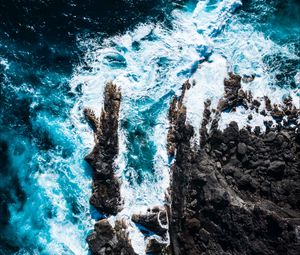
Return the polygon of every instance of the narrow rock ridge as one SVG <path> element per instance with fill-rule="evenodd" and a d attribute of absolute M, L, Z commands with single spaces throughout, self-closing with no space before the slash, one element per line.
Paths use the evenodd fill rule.
<path fill-rule="evenodd" d="M 95 141 L 95 145 L 91 153 L 86 156 L 85 158 L 93 170 L 93 191 L 90 203 L 102 213 L 116 215 L 122 208 L 122 203 L 120 193 L 120 180 L 114 175 L 114 165 L 113 167 L 114 160 L 118 153 L 118 129 L 119 113 L 121 97 L 121 93 L 117 87 L 111 83 L 108 83 L 105 88 L 104 95 L 104 107 L 102 110 L 100 119 L 97 118 L 92 110 L 88 109 L 83 110 L 87 120 L 94 132 Z"/>
<path fill-rule="evenodd" d="M 93 176 L 92 195 L 89 202 L 102 214 L 108 216 L 115 215 L 122 210 L 122 201 L 120 193 L 120 180 L 115 176 L 114 167 L 114 160 L 118 153 L 118 132 L 119 112 L 121 100 L 121 92 L 114 84 L 108 83 L 105 88 L 104 95 L 104 106 L 102 110 L 100 119 L 97 118 L 93 111 L 85 108 L 84 113 L 87 120 L 94 132 L 95 142 L 95 146 L 90 154 L 87 155 L 85 159 L 90 165 L 93 170 Z M 92 254 L 97 255 L 111 254 L 116 255 L 122 254 L 127 255 L 135 255 L 128 236 L 127 226 L 124 220 L 116 220 L 113 227 L 106 218 L 95 223 L 93 232 L 87 237 L 87 241 Z"/>
<path fill-rule="evenodd" d="M 170 126 L 168 137 L 168 152 L 170 157 L 175 157 L 171 169 L 171 205 L 169 219 L 169 228 L 171 247 L 174 255 L 185 254 L 295 254 L 299 254 L 300 245 L 300 127 L 297 121 L 300 114 L 290 98 L 285 99 L 281 105 L 272 104 L 270 98 L 264 97 L 265 110 L 258 112 L 262 99 L 253 99 L 250 92 L 246 92 L 241 89 L 241 77 L 230 73 L 229 78 L 224 80 L 224 97 L 220 100 L 217 109 L 210 109 L 210 101 L 206 101 L 200 133 L 201 141 L 200 146 L 191 148 L 190 140 L 193 135 L 193 128 L 186 121 L 186 109 L 182 102 L 188 82 L 183 85 L 182 96 L 178 98 L 174 98 L 170 106 L 169 118 Z M 266 132 L 262 133 L 259 127 L 247 127 L 240 129 L 236 122 L 232 122 L 222 132 L 218 127 L 219 119 L 223 111 L 234 111 L 237 106 L 248 108 L 264 116 L 268 115 L 272 116 L 277 125 L 265 122 Z"/>

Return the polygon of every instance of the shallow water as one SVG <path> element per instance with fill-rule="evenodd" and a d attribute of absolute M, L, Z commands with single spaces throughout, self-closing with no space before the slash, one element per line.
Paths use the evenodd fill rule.
<path fill-rule="evenodd" d="M 130 225 L 130 236 L 137 251 L 142 254 L 145 245 L 142 234 L 129 218 L 131 213 L 141 211 L 154 205 L 162 205 L 165 201 L 165 191 L 169 184 L 169 163 L 165 147 L 168 126 L 167 115 L 169 100 L 180 93 L 181 84 L 188 79 L 197 83 L 188 93 L 185 101 L 188 111 L 188 121 L 196 128 L 194 143 L 199 143 L 198 132 L 202 117 L 203 103 L 209 97 L 214 105 L 223 92 L 223 81 L 229 70 L 244 75 L 255 75 L 255 81 L 242 85 L 256 96 L 269 95 L 272 101 L 279 102 L 288 95 L 292 96 L 295 104 L 299 106 L 300 68 L 299 36 L 300 20 L 297 11 L 300 7 L 298 1 L 265 1 L 209 0 L 203 1 L 190 1 L 173 7 L 173 11 L 166 16 L 165 22 L 146 18 L 134 28 L 124 28 L 122 33 L 111 35 L 96 34 L 91 35 L 91 31 L 76 33 L 76 40 L 74 45 L 69 40 L 58 43 L 49 42 L 45 48 L 44 43 L 31 44 L 23 43 L 4 37 L 0 40 L 1 124 L 0 145 L 1 188 L 0 254 L 88 254 L 88 249 L 85 239 L 92 227 L 96 216 L 88 201 L 91 193 L 91 171 L 83 159 L 93 146 L 93 135 L 83 117 L 83 107 L 90 107 L 99 115 L 102 107 L 102 94 L 105 83 L 111 80 L 122 88 L 123 99 L 121 105 L 119 133 L 120 137 L 120 151 L 115 163 L 117 173 L 122 179 L 121 193 L 125 202 L 125 208 L 117 217 L 127 218 Z M 232 119 L 239 120 L 240 125 L 248 124 L 247 113 L 239 110 L 234 114 L 224 114 L 221 120 L 222 128 Z M 252 125 L 262 125 L 263 119 L 254 118 Z"/>

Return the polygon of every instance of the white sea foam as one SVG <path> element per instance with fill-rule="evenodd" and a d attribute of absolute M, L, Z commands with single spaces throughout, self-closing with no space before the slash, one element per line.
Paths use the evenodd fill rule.
<path fill-rule="evenodd" d="M 46 155 L 43 151 L 37 153 L 30 151 L 34 157 L 30 162 L 28 167 L 21 165 L 24 161 L 23 157 L 27 156 L 29 148 L 25 147 L 26 151 L 20 156 L 14 156 L 14 165 L 19 168 L 18 175 L 20 184 L 26 193 L 26 202 L 19 211 L 19 204 L 12 204 L 9 208 L 11 214 L 10 223 L 14 226 L 18 226 L 18 240 L 25 248 L 28 241 L 31 245 L 27 248 L 21 249 L 17 254 L 39 254 L 42 252 L 46 254 L 52 254 L 81 255 L 86 253 L 87 249 L 87 245 L 85 241 L 87 230 L 91 228 L 93 223 L 88 212 L 89 204 L 87 198 L 90 193 L 90 177 L 84 173 L 84 168 L 82 165 L 83 152 L 79 150 L 71 157 L 66 158 L 61 155 L 59 147 L 56 151 L 50 150 Z M 31 173 L 31 167 L 35 168 L 38 167 L 39 171 Z M 57 137 L 59 133 L 52 133 L 58 139 L 63 139 Z M 34 241 L 37 248 L 31 247 Z M 49 122 L 44 123 L 50 125 L 54 123 Z M 71 143 L 76 144 L 76 138 Z M 70 134 L 69 130 L 64 136 Z M 73 206 L 77 208 L 74 212 Z M 81 144 L 77 144 L 79 148 Z"/>
<path fill-rule="evenodd" d="M 82 95 L 71 112 L 72 121 L 81 135 L 85 148 L 93 148 L 93 134 L 82 118 L 82 111 L 84 107 L 92 108 L 99 116 L 101 109 L 104 84 L 111 80 L 121 88 L 123 97 L 121 105 L 120 118 L 138 121 L 143 125 L 142 117 L 138 114 L 144 111 L 149 111 L 149 118 L 156 118 L 154 127 L 146 126 L 149 142 L 154 142 L 156 150 L 153 160 L 153 165 L 155 176 L 145 174 L 143 183 L 130 183 L 124 170 L 129 171 L 134 178 L 138 173 L 133 169 L 128 169 L 127 163 L 128 145 L 126 130 L 120 125 L 119 130 L 119 154 L 115 162 L 117 174 L 122 180 L 121 192 L 125 205 L 124 210 L 118 214 L 117 218 L 125 218 L 128 223 L 133 246 L 138 254 L 144 254 L 145 243 L 143 235 L 130 220 L 130 215 L 155 205 L 161 205 L 165 202 L 164 193 L 169 184 L 168 161 L 165 147 L 168 125 L 166 115 L 169 101 L 174 93 L 179 95 L 181 84 L 188 79 L 197 81 L 195 85 L 188 91 L 184 102 L 187 107 L 187 121 L 193 125 L 196 131 L 195 142 L 199 142 L 199 132 L 205 100 L 210 99 L 214 108 L 223 93 L 223 81 L 229 71 L 233 71 L 243 75 L 256 75 L 255 81 L 247 84 L 242 83 L 244 90 L 251 90 L 254 97 L 270 96 L 274 102 L 279 102 L 285 95 L 291 95 L 297 105 L 297 92 L 278 88 L 270 86 L 274 80 L 266 70 L 263 59 L 265 55 L 278 51 L 290 58 L 294 57 L 288 48 L 279 46 L 256 31 L 249 25 L 244 25 L 234 20 L 233 12 L 242 4 L 240 0 L 211 1 L 199 1 L 194 12 L 179 10 L 173 11 L 172 30 L 159 24 L 142 24 L 132 31 L 106 39 L 101 43 L 92 40 L 88 42 L 84 39 L 78 41 L 87 50 L 85 61 L 89 71 L 79 67 L 71 82 L 74 91 L 78 90 L 78 85 L 82 83 Z M 250 112 L 238 107 L 236 113 L 224 113 L 221 117 L 220 124 L 222 129 L 232 120 L 236 120 L 241 127 L 248 124 L 263 126 L 264 119 L 257 113 L 249 123 L 247 117 Z M 155 103 L 162 101 L 161 109 L 157 110 Z M 112 224 L 116 218 L 111 216 L 110 220 Z"/>
<path fill-rule="evenodd" d="M 281 104 L 284 98 L 291 96 L 296 107 L 300 107 L 299 100 L 299 90 L 289 88 L 288 86 L 283 88 L 276 86 L 276 82 L 275 78 L 277 70 L 276 69 L 271 72 L 268 71 L 264 59 L 266 56 L 280 53 L 290 59 L 300 59 L 294 53 L 293 48 L 279 45 L 264 36 L 261 32 L 257 32 L 251 25 L 247 25 L 241 24 L 239 20 L 237 19 L 232 21 L 230 25 L 226 27 L 224 32 L 214 39 L 214 51 L 225 57 L 230 65 L 228 70 L 235 72 L 241 75 L 254 75 L 255 79 L 251 82 L 247 83 L 242 83 L 242 87 L 244 90 L 251 91 L 253 98 L 257 99 L 261 101 L 261 111 L 264 106 L 263 97 L 267 96 L 271 99 L 272 103 Z M 251 127 L 260 126 L 263 132 L 265 129 L 264 121 L 275 121 L 268 115 L 265 117 L 257 113 L 253 110 L 246 110 L 241 107 L 238 107 L 236 112 L 228 113 L 222 113 L 220 121 L 220 128 L 223 129 L 232 121 L 236 121 L 239 125 L 240 128 L 250 124 Z M 248 120 L 248 114 L 252 114 L 253 118 L 252 120 Z"/>
<path fill-rule="evenodd" d="M 206 96 L 217 98 L 222 90 L 221 82 L 226 74 L 226 61 L 219 56 L 214 56 L 211 64 L 204 64 L 202 68 L 198 69 L 198 65 L 211 53 L 211 39 L 207 34 L 221 30 L 239 1 L 221 1 L 222 7 L 217 8 L 205 21 L 207 35 L 201 34 L 197 29 L 197 20 L 205 14 L 198 5 L 194 14 L 178 10 L 173 11 L 173 29 L 170 30 L 158 24 L 146 24 L 138 26 L 134 31 L 130 31 L 123 35 L 106 39 L 101 45 L 91 43 L 92 47 L 86 56 L 86 62 L 92 70 L 91 72 L 83 72 L 79 70 L 72 80 L 73 89 L 77 89 L 78 83 L 83 84 L 82 89 L 83 96 L 71 112 L 73 122 L 82 133 L 86 146 L 92 147 L 92 133 L 83 125 L 82 116 L 82 109 L 89 106 L 99 114 L 101 108 L 103 85 L 110 80 L 121 87 L 123 98 L 121 106 L 120 118 L 134 118 L 137 112 L 156 108 L 154 103 L 161 99 L 163 106 L 158 112 L 155 128 L 148 130 L 150 142 L 155 142 L 156 152 L 153 159 L 155 177 L 145 174 L 143 183 L 132 185 L 124 174 L 127 164 L 126 132 L 120 126 L 119 133 L 119 140 L 120 146 L 119 155 L 115 162 L 117 173 L 122 179 L 121 193 L 124 199 L 125 205 L 124 209 L 117 217 L 128 218 L 133 212 L 137 212 L 156 205 L 163 205 L 165 192 L 169 184 L 169 171 L 166 149 L 167 126 L 167 105 L 172 95 L 172 91 L 178 94 L 182 83 L 187 79 L 192 77 L 197 80 L 197 85 L 188 92 L 190 100 L 186 101 L 188 108 L 188 118 L 195 126 L 199 127 L 202 106 Z M 140 254 L 144 254 L 145 250 L 144 237 L 134 224 L 129 219 L 130 237 L 135 250 Z M 135 110 L 134 101 L 145 98 L 145 105 L 141 104 Z M 192 102 L 200 96 L 200 100 L 194 106 Z M 137 174 L 133 168 L 129 171 L 133 176 Z M 214 72 L 213 68 L 218 68 L 218 72 Z M 215 74 L 213 79 L 208 76 Z M 202 69 L 208 71 L 201 73 Z M 199 115 L 196 121 L 195 115 Z"/>
<path fill-rule="evenodd" d="M 5 70 L 9 68 L 9 64 L 8 60 L 2 57 L 0 57 L 0 65 L 3 65 L 5 69 Z"/>
<path fill-rule="evenodd" d="M 86 199 L 90 194 L 90 179 L 84 174 L 84 170 L 81 163 L 83 155 L 81 153 L 76 156 L 74 154 L 75 161 L 71 162 L 62 158 L 58 158 L 57 155 L 52 155 L 56 162 L 42 163 L 47 169 L 42 173 L 37 173 L 36 175 L 39 185 L 44 191 L 45 196 L 52 207 L 52 214 L 56 216 L 47 219 L 47 224 L 50 228 L 49 233 L 51 236 L 51 242 L 47 244 L 47 250 L 48 254 L 74 254 L 79 255 L 84 254 L 87 250 L 87 245 L 85 241 L 86 233 L 86 228 L 91 228 L 93 223 L 88 212 L 89 205 Z M 67 199 L 69 192 L 72 192 L 72 196 L 75 196 L 78 204 L 81 207 L 80 214 L 72 214 L 72 209 Z M 79 222 L 74 225 L 74 220 Z"/>
<path fill-rule="evenodd" d="M 204 108 L 204 103 L 207 99 L 211 99 L 211 107 L 215 109 L 220 98 L 223 94 L 223 82 L 227 75 L 228 69 L 226 60 L 219 55 L 215 54 L 210 59 L 210 63 L 206 62 L 202 64 L 191 78 L 191 80 L 195 80 L 196 82 L 195 86 L 191 87 L 191 89 L 187 91 L 186 96 L 184 102 L 187 107 L 187 121 L 194 127 L 195 131 L 195 142 L 199 144 L 199 135 L 200 125 L 202 121 L 202 116 Z"/>

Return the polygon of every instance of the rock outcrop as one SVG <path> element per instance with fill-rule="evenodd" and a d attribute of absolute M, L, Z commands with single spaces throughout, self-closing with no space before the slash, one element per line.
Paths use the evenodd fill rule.
<path fill-rule="evenodd" d="M 146 254 L 150 254 L 157 255 L 166 254 L 164 255 L 170 254 L 169 240 L 168 235 L 168 217 L 167 206 L 163 207 L 164 206 L 156 206 L 151 209 L 147 209 L 147 212 L 143 213 L 133 214 L 131 218 L 132 221 L 139 226 L 140 231 L 145 235 L 146 241 Z"/>
<path fill-rule="evenodd" d="M 128 238 L 127 227 L 126 223 L 123 221 L 116 221 L 114 227 L 109 223 L 107 219 L 99 220 L 95 225 L 93 233 L 87 238 L 92 254 L 99 255 L 104 255 L 108 254 L 115 255 L 136 255 L 132 247 Z"/>
<path fill-rule="evenodd" d="M 120 183 L 119 178 L 115 177 L 113 164 L 114 160 L 118 153 L 118 130 L 119 112 L 121 97 L 121 93 L 113 83 L 108 83 L 105 88 L 104 97 L 104 107 L 102 111 L 100 119 L 96 117 L 93 111 L 85 108 L 84 113 L 90 125 L 94 132 L 95 142 L 95 146 L 90 154 L 87 155 L 85 159 L 93 169 L 93 192 L 90 203 L 100 211 L 105 214 L 117 214 L 122 208 L 122 203 L 120 193 Z"/>
<path fill-rule="evenodd" d="M 114 160 L 118 153 L 118 131 L 119 113 L 121 98 L 121 93 L 117 87 L 111 83 L 108 83 L 105 88 L 104 97 L 104 106 L 99 120 L 91 109 L 87 109 L 83 110 L 87 120 L 94 132 L 95 142 L 95 146 L 90 154 L 86 156 L 86 160 L 90 165 L 93 171 L 93 192 L 89 202 L 101 213 L 108 216 L 117 214 L 122 208 L 122 202 L 120 194 L 120 180 L 115 176 L 114 169 Z M 93 232 L 86 238 L 90 249 L 93 255 L 103 255 L 107 254 L 116 255 L 135 255 L 128 236 L 126 221 L 116 220 L 113 228 L 107 219 L 103 219 L 95 223 Z"/>
<path fill-rule="evenodd" d="M 260 101 L 252 98 L 251 93 L 242 91 L 240 83 L 241 77 L 231 74 L 224 82 L 225 90 L 224 97 L 220 101 L 217 109 L 210 109 L 210 101 L 206 102 L 200 133 L 202 142 L 198 148 L 192 147 L 189 141 L 193 135 L 193 129 L 186 121 L 186 110 L 182 102 L 182 97 L 176 98 L 171 103 L 169 116 L 170 124 L 170 129 L 168 137 L 168 150 L 170 157 L 175 157 L 171 172 L 171 202 L 169 228 L 172 250 L 174 255 L 189 254 L 299 254 L 300 246 L 300 144 L 299 133 L 300 127 L 296 120 L 299 116 L 299 110 L 294 107 L 289 97 L 282 105 L 272 105 L 270 99 L 265 98 L 265 109 L 259 114 L 270 114 L 278 124 L 271 126 L 266 122 L 266 132 L 262 133 L 258 127 L 252 129 L 248 126 L 240 130 L 236 122 L 232 122 L 222 132 L 218 127 L 218 122 L 222 111 L 234 111 L 238 105 L 258 112 Z M 189 86 L 184 85 L 182 95 Z"/>
<path fill-rule="evenodd" d="M 141 225 L 144 229 L 145 227 L 145 231 L 149 231 L 155 234 L 164 238 L 166 238 L 166 235 L 168 230 L 168 226 L 167 213 L 164 207 L 155 207 L 152 209 L 148 209 L 146 213 L 144 214 L 133 214 L 132 217 L 132 221 L 139 225 Z"/>

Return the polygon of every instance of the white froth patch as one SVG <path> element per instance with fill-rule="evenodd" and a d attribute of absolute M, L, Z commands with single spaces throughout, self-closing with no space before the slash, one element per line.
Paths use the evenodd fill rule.
<path fill-rule="evenodd" d="M 242 5 L 241 0 L 223 0 L 212 4 L 210 0 L 205 1 L 199 1 L 194 11 L 193 16 L 195 21 L 194 21 L 197 26 L 198 31 L 212 37 L 221 31 L 230 19 L 234 12 L 238 7 Z"/>
<path fill-rule="evenodd" d="M 77 255 L 81 255 L 86 253 L 86 247 L 87 246 L 83 247 L 77 244 L 83 241 L 81 239 L 82 237 L 77 235 L 77 232 L 81 231 L 77 228 L 73 226 L 75 225 L 68 222 L 63 223 L 65 224 L 58 224 L 51 222 L 49 223 L 51 229 L 50 231 L 51 235 L 56 237 L 55 241 L 53 241 L 49 244 L 48 251 L 49 249 L 49 254 L 64 254 L 65 252 L 64 246 L 65 247 L 66 246 L 72 253 L 73 254 Z"/>
<path fill-rule="evenodd" d="M 239 106 L 241 107 L 237 107 L 235 112 L 232 112 L 228 113 L 224 112 L 222 113 L 218 124 L 219 124 L 219 128 L 220 130 L 224 130 L 228 126 L 231 121 L 236 121 L 240 130 L 248 125 L 251 126 L 252 130 L 257 126 L 261 127 L 261 131 L 265 132 L 266 128 L 265 129 L 264 121 L 272 121 L 273 123 L 273 118 L 270 116 L 266 116 L 266 117 L 249 109 L 247 110 L 243 107 Z M 248 116 L 250 113 L 253 117 L 254 118 L 252 120 L 248 120 Z"/>
<path fill-rule="evenodd" d="M 298 71 L 294 78 L 295 80 L 296 86 L 300 86 L 300 71 Z"/>
<path fill-rule="evenodd" d="M 93 222 L 87 212 L 88 210 L 88 202 L 85 198 L 89 196 L 90 186 L 90 180 L 83 177 L 82 171 L 79 171 L 80 168 L 79 161 L 72 167 L 68 168 L 68 170 L 63 167 L 60 170 L 65 172 L 59 174 L 64 174 L 68 176 L 68 179 L 71 185 L 74 183 L 82 189 L 80 191 L 76 190 L 71 190 L 77 193 L 78 202 L 85 208 L 79 215 L 70 216 L 70 208 L 66 201 L 63 191 L 68 192 L 67 187 L 62 188 L 59 181 L 60 175 L 52 170 L 40 174 L 36 174 L 39 186 L 43 189 L 48 200 L 52 208 L 52 212 L 56 217 L 49 218 L 47 224 L 50 228 L 49 232 L 51 236 L 51 242 L 47 244 L 46 249 L 49 254 L 56 254 L 71 253 L 75 255 L 81 255 L 87 253 L 87 245 L 85 241 L 86 230 L 82 228 L 82 224 L 86 227 L 91 228 Z M 74 224 L 72 221 L 73 216 L 82 222 L 79 224 Z M 61 164 L 62 159 L 56 159 L 61 161 L 53 164 Z M 43 243 L 42 236 L 40 242 Z"/>
<path fill-rule="evenodd" d="M 207 99 L 211 99 L 211 107 L 216 108 L 219 100 L 222 96 L 224 92 L 224 80 L 227 76 L 227 64 L 225 59 L 218 55 L 214 55 L 210 58 L 211 62 L 206 62 L 201 65 L 198 69 L 196 73 L 192 76 L 190 82 L 194 80 L 196 81 L 196 84 L 186 91 L 186 95 L 184 101 L 184 103 L 187 108 L 187 122 L 194 127 L 195 137 L 195 142 L 198 143 L 200 138 L 199 135 L 200 128 L 203 116 L 204 107 L 204 103 Z"/>
<path fill-rule="evenodd" d="M 5 70 L 9 69 L 9 65 L 10 67 L 8 60 L 4 58 L 0 57 L 0 65 L 3 65 L 5 69 Z"/>

